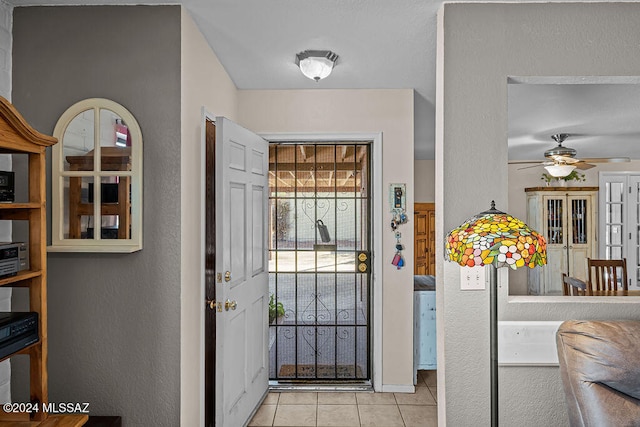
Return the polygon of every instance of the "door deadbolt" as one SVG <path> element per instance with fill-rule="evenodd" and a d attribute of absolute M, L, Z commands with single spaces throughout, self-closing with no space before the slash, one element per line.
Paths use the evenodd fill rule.
<path fill-rule="evenodd" d="M 206 305 L 212 310 L 216 310 L 216 308 L 218 312 L 221 312 L 222 310 L 222 304 L 221 302 L 217 302 L 214 300 L 208 300 L 207 298 L 206 303 Z"/>
<path fill-rule="evenodd" d="M 226 271 L 224 277 L 225 282 L 227 282 L 231 281 L 231 273 L 230 271 Z"/>

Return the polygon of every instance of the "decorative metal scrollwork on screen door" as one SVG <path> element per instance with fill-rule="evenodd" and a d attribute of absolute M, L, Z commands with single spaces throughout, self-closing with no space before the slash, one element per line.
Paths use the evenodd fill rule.
<path fill-rule="evenodd" d="M 270 291 L 273 296 L 270 306 L 270 380 L 282 381 L 354 381 L 370 379 L 370 333 L 369 329 L 370 309 L 370 269 L 359 269 L 358 255 L 370 252 L 370 147 L 368 143 L 338 144 L 302 144 L 273 144 L 270 148 Z"/>

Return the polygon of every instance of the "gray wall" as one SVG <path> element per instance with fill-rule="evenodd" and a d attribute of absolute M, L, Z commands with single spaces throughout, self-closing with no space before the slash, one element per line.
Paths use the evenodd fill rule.
<path fill-rule="evenodd" d="M 487 209 L 491 200 L 495 200 L 498 209 L 509 211 L 507 181 L 507 77 L 512 76 L 615 76 L 638 75 L 640 66 L 640 3 L 581 3 L 477 4 L 444 4 L 439 19 L 438 111 L 436 137 L 436 195 L 438 242 L 443 234 L 474 214 Z M 452 426 L 489 425 L 489 387 L 488 292 L 465 292 L 459 290 L 460 267 L 443 261 L 443 247 L 439 246 L 437 258 L 438 294 L 439 377 L 443 371 L 445 379 L 439 386 L 439 404 L 447 402 L 438 414 Z M 562 426 L 568 424 L 564 399 L 557 367 L 500 368 L 500 424 L 507 426 Z M 637 298 L 609 298 L 604 302 L 577 303 L 550 297 L 507 297 L 507 272 L 501 269 L 499 294 L 500 320 L 540 320 L 640 318 Z M 475 178 L 471 186 L 462 170 L 472 172 Z"/>
<path fill-rule="evenodd" d="M 13 102 L 37 131 L 51 134 L 58 118 L 73 102 L 92 97 L 109 98 L 125 106 L 137 119 L 142 130 L 144 143 L 144 249 L 134 254 L 76 254 L 52 253 L 48 255 L 49 325 L 49 399 L 54 402 L 88 402 L 93 415 L 121 415 L 126 426 L 179 426 L 180 369 L 180 6 L 101 7 L 35 7 L 15 8 L 13 34 Z"/>
<path fill-rule="evenodd" d="M 0 0 L 0 96 L 10 100 L 11 75 L 11 28 L 12 8 Z M 0 364 L 0 402 L 5 402 L 10 400 L 10 394 L 11 360 L 6 360 Z M 12 292 L 11 288 L 2 288 L 0 291 L 0 310 L 5 311 L 11 311 L 11 302 Z M 11 239 L 11 222 L 7 221 L 0 221 L 0 241 L 6 241 Z M 12 160 L 10 155 L 0 155 L 0 167 L 3 170 L 11 170 Z"/>
<path fill-rule="evenodd" d="M 11 83 L 11 51 L 12 37 L 11 33 L 12 21 L 12 7 L 8 5 L 2 0 L 0 0 L 0 95 L 9 100 L 11 99 L 10 95 Z"/>

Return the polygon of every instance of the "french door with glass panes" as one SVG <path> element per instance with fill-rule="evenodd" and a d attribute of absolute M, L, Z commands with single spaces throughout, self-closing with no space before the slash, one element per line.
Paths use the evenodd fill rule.
<path fill-rule="evenodd" d="M 364 382 L 370 380 L 370 243 L 371 239 L 370 166 L 370 143 L 279 143 L 270 145 L 269 160 L 270 244 L 269 257 L 270 324 L 269 338 L 270 380 L 280 382 Z"/>
<path fill-rule="evenodd" d="M 624 172 L 601 172 L 600 177 L 600 211 L 599 228 L 600 234 L 599 257 L 606 259 L 619 259 L 626 258 L 629 284 L 629 289 L 638 289 L 640 281 L 640 174 Z"/>

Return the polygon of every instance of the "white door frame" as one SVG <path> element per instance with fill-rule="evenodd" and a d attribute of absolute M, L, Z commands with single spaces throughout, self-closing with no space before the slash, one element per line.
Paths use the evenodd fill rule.
<path fill-rule="evenodd" d="M 353 142 L 372 141 L 372 162 L 373 166 L 372 183 L 373 192 L 371 196 L 372 200 L 373 231 L 372 236 L 373 264 L 372 284 L 373 288 L 373 332 L 372 337 L 373 341 L 372 368 L 372 380 L 374 391 L 382 391 L 382 278 L 382 223 L 383 201 L 385 193 L 382 183 L 382 133 L 259 133 L 258 135 L 270 142 L 290 142 Z"/>

